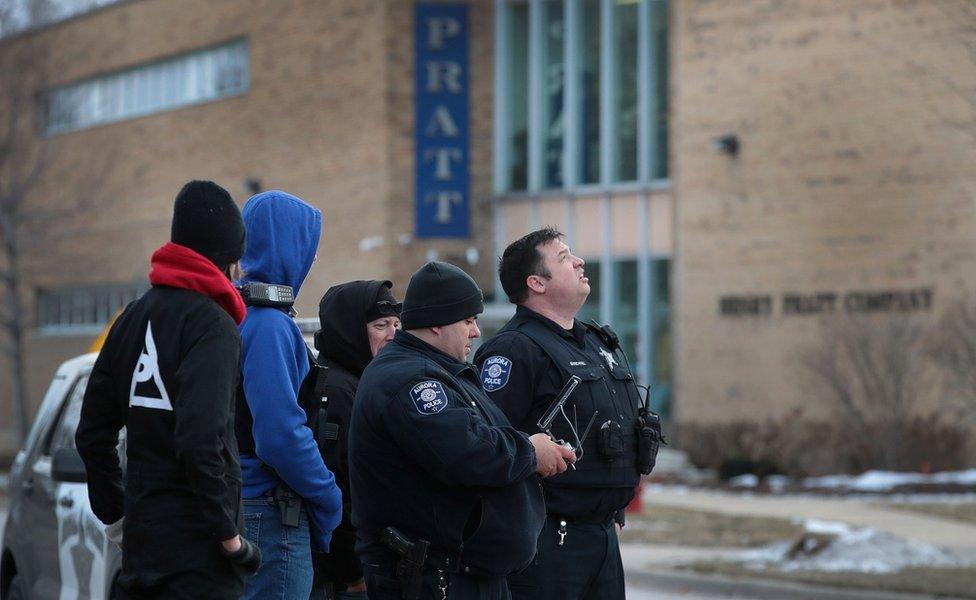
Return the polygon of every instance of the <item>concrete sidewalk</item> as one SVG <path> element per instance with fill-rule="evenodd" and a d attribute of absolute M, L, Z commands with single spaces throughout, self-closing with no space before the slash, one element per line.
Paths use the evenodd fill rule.
<path fill-rule="evenodd" d="M 903 538 L 924 542 L 950 550 L 963 558 L 976 560 L 976 525 L 915 513 L 889 510 L 873 505 L 877 499 L 837 498 L 810 496 L 789 496 L 760 495 L 664 486 L 649 486 L 643 493 L 644 511 L 652 515 L 654 505 L 663 505 L 729 514 L 768 517 L 811 519 L 842 522 L 887 532 Z"/>

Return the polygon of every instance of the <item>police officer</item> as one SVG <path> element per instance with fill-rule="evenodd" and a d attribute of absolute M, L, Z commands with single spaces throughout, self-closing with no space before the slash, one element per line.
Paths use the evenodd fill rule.
<path fill-rule="evenodd" d="M 319 311 L 320 328 L 313 340 L 318 351 L 317 363 L 326 368 L 323 390 L 326 400 L 325 409 L 319 409 L 318 440 L 323 460 L 333 473 L 342 492 L 343 504 L 342 521 L 334 532 L 328 554 L 313 553 L 314 579 L 311 600 L 365 600 L 366 596 L 360 559 L 355 552 L 356 531 L 351 522 L 352 504 L 349 489 L 348 444 L 349 426 L 355 394 L 363 371 L 379 350 L 392 340 L 399 325 L 400 304 L 393 295 L 391 281 L 370 280 L 346 282 L 329 288 L 320 300 Z"/>
<path fill-rule="evenodd" d="M 351 425 L 349 454 L 354 523 L 358 530 L 357 550 L 363 560 L 367 591 L 371 599 L 444 598 L 508 599 L 505 574 L 524 568 L 532 559 L 545 515 L 537 473 L 545 476 L 563 472 L 575 456 L 540 433 L 532 436 L 517 431 L 482 391 L 477 371 L 466 360 L 472 341 L 480 335 L 476 316 L 483 311 L 482 293 L 473 280 L 459 268 L 443 262 L 429 262 L 411 277 L 402 306 L 402 329 L 366 368 L 356 395 Z"/>
<path fill-rule="evenodd" d="M 126 308 L 111 329 L 91 373 L 83 401 L 75 442 L 86 466 L 91 507 L 100 520 L 109 525 L 106 536 L 122 546 L 121 598 L 238 598 L 243 590 L 244 574 L 255 572 L 261 559 L 257 548 L 241 537 L 240 504 L 241 474 L 232 424 L 241 343 L 236 326 L 245 316 L 245 306 L 230 281 L 229 269 L 243 254 L 245 231 L 239 209 L 224 189 L 210 181 L 193 181 L 185 185 L 175 200 L 171 240 L 151 255 L 150 290 Z M 116 450 L 120 428 L 127 427 L 127 470 L 123 476 Z"/>
<path fill-rule="evenodd" d="M 624 581 L 615 521 L 622 522 L 622 510 L 632 498 L 640 475 L 636 464 L 639 396 L 630 371 L 618 353 L 612 334 L 592 325 L 585 325 L 574 318 L 591 291 L 582 260 L 573 255 L 558 231 L 548 228 L 530 233 L 507 247 L 499 263 L 499 277 L 509 300 L 517 306 L 515 316 L 476 353 L 475 364 L 479 367 L 481 386 L 521 432 L 537 433 L 539 419 L 574 374 L 581 382 L 564 406 L 568 419 L 558 418 L 551 429 L 556 437 L 575 442 L 573 428 L 581 437 L 592 418 L 592 429 L 582 442 L 582 454 L 574 469 L 543 482 L 548 517 L 538 542 L 538 557 L 528 569 L 509 578 L 513 598 L 570 600 L 624 598 Z"/>

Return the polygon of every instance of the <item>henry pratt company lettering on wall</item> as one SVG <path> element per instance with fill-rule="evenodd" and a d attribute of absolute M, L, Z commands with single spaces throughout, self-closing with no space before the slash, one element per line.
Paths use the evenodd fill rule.
<path fill-rule="evenodd" d="M 765 317 L 774 315 L 774 309 L 778 306 L 781 316 L 805 316 L 830 314 L 841 312 L 852 314 L 927 311 L 931 310 L 934 293 L 931 287 L 924 288 L 877 290 L 873 291 L 857 290 L 841 293 L 829 291 L 811 293 L 783 293 L 776 300 L 772 294 L 727 295 L 719 298 L 719 315 L 729 317 Z"/>
<path fill-rule="evenodd" d="M 416 4 L 414 14 L 415 76 L 415 233 L 417 237 L 469 237 L 469 191 L 468 14 L 466 5 L 446 4 Z"/>

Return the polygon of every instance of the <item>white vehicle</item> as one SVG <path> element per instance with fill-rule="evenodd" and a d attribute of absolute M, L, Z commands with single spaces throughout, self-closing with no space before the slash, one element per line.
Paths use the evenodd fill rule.
<path fill-rule="evenodd" d="M 60 366 L 44 398 L 27 439 L 15 459 L 10 473 L 9 494 L 10 504 L 0 556 L 0 600 L 52 599 L 61 600 L 111 600 L 113 584 L 121 568 L 121 550 L 105 537 L 103 524 L 92 513 L 88 498 L 84 465 L 74 443 L 85 387 L 97 354 L 92 353 L 69 360 Z"/>

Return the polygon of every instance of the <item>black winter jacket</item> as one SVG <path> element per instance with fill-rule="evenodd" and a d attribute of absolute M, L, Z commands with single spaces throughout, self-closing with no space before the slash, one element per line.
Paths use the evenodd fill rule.
<path fill-rule="evenodd" d="M 239 375 L 240 339 L 234 321 L 219 305 L 205 295 L 189 290 L 157 286 L 128 306 L 111 329 L 89 379 L 75 441 L 87 469 L 90 503 L 95 514 L 103 523 L 113 523 L 125 515 L 123 544 L 138 551 L 138 565 L 128 564 L 127 570 L 137 570 L 148 581 L 185 568 L 189 542 L 210 539 L 215 543 L 236 536 L 241 480 L 233 421 L 235 393 Z M 116 451 L 119 430 L 125 426 L 127 470 L 124 478 Z M 137 559 L 130 552 L 125 560 Z"/>
<path fill-rule="evenodd" d="M 328 400 L 327 420 L 335 434 L 335 439 L 319 440 L 324 461 L 335 477 L 343 498 L 343 520 L 334 532 L 330 553 L 313 555 L 316 576 L 330 582 L 343 583 L 355 582 L 363 578 L 361 561 L 355 551 L 356 530 L 352 522 L 352 501 L 349 482 L 348 443 L 353 403 L 362 373 L 372 357 L 366 332 L 366 312 L 375 302 L 381 287 L 389 283 L 384 281 L 355 281 L 331 287 L 321 300 L 319 314 L 321 328 L 315 337 L 315 345 L 319 352 L 318 362 L 327 368 L 325 393 Z"/>
<path fill-rule="evenodd" d="M 356 396 L 350 434 L 350 470 L 354 509 L 353 520 L 359 531 L 358 549 L 364 562 L 389 563 L 396 557 L 378 540 L 384 528 L 391 525 L 413 539 L 427 539 L 430 543 L 429 555 L 452 561 L 449 568 L 474 575 L 499 576 L 523 569 L 532 560 L 545 515 L 534 450 L 527 435 L 516 430 L 482 390 L 477 371 L 468 363 L 458 361 L 404 331 L 397 331 L 395 339 L 382 349 L 365 371 Z"/>

